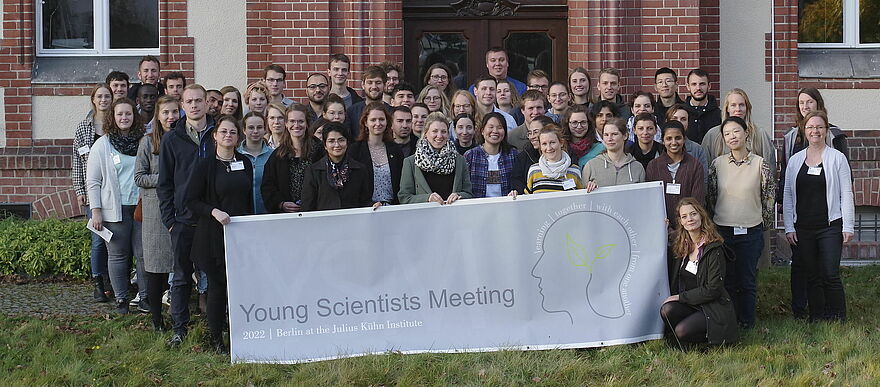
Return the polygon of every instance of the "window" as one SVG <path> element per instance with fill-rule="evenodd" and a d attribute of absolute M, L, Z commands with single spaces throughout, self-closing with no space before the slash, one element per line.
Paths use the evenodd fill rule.
<path fill-rule="evenodd" d="M 159 50 L 158 0 L 37 0 L 37 55 L 44 56 L 135 56 L 150 54 L 157 55 Z"/>
<path fill-rule="evenodd" d="M 799 0 L 799 29 L 798 40 L 800 48 L 847 48 L 880 47 L 880 0 Z"/>

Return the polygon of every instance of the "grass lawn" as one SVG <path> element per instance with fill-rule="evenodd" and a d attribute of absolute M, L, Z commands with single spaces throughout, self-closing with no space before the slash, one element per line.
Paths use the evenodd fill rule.
<path fill-rule="evenodd" d="M 391 354 L 296 365 L 231 365 L 228 358 L 203 350 L 204 325 L 195 327 L 182 347 L 168 351 L 163 344 L 168 336 L 152 333 L 147 315 L 133 315 L 122 318 L 81 317 L 34 318 L 0 316 L 0 386 L 79 385 L 357 385 L 559 385 L 798 385 L 878 385 L 880 381 L 880 290 L 880 266 L 843 269 L 847 295 L 849 321 L 844 324 L 809 324 L 791 319 L 788 310 L 788 268 L 774 268 L 762 273 L 760 281 L 757 328 L 743 335 L 742 342 L 733 347 L 681 352 L 660 341 L 587 350 L 505 351 L 490 353 L 406 355 Z"/>

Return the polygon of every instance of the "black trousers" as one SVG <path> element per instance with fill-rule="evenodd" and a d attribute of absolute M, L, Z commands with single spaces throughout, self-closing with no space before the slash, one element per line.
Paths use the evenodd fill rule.
<path fill-rule="evenodd" d="M 167 281 L 169 273 L 156 273 L 146 272 L 147 281 L 148 297 L 152 322 L 157 325 L 163 325 L 164 321 L 162 315 L 162 297 L 163 293 L 168 287 Z"/>
<path fill-rule="evenodd" d="M 706 317 L 700 308 L 680 302 L 674 301 L 665 303 L 661 307 L 661 316 L 667 325 L 672 331 L 679 341 L 690 343 L 698 343 L 707 341 L 707 322 Z"/>
<path fill-rule="evenodd" d="M 227 281 L 225 264 L 220 264 L 204 269 L 207 276 L 209 285 L 207 295 L 207 322 L 213 339 L 217 340 L 222 339 L 222 334 L 226 324 L 226 317 L 228 301 L 227 292 Z M 218 260 L 223 263 L 224 258 L 220 257 Z"/>
<path fill-rule="evenodd" d="M 836 222 L 829 226 L 820 228 L 800 228 L 796 226 L 799 257 L 802 261 L 807 275 L 807 293 L 809 305 L 809 315 L 811 321 L 824 320 L 835 320 L 844 321 L 846 317 L 846 308 L 845 295 L 839 271 L 843 243 L 842 224 Z"/>

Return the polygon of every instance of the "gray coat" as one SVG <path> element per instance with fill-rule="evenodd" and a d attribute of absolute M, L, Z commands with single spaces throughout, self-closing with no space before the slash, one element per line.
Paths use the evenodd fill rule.
<path fill-rule="evenodd" d="M 144 269 L 151 273 L 167 273 L 172 272 L 173 258 L 170 233 L 162 223 L 159 208 L 159 200 L 156 192 L 159 170 L 159 155 L 151 153 L 153 149 L 150 136 L 146 135 L 140 142 L 136 159 L 134 176 L 135 182 L 140 188 L 143 218 L 142 223 L 142 241 L 144 260 Z"/>

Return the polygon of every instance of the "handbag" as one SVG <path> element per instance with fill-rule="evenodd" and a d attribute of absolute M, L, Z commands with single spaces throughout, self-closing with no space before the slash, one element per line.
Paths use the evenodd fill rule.
<path fill-rule="evenodd" d="M 140 198 L 139 197 L 136 207 L 134 211 L 133 218 L 135 221 L 142 222 L 143 220 L 143 210 L 142 199 Z"/>

